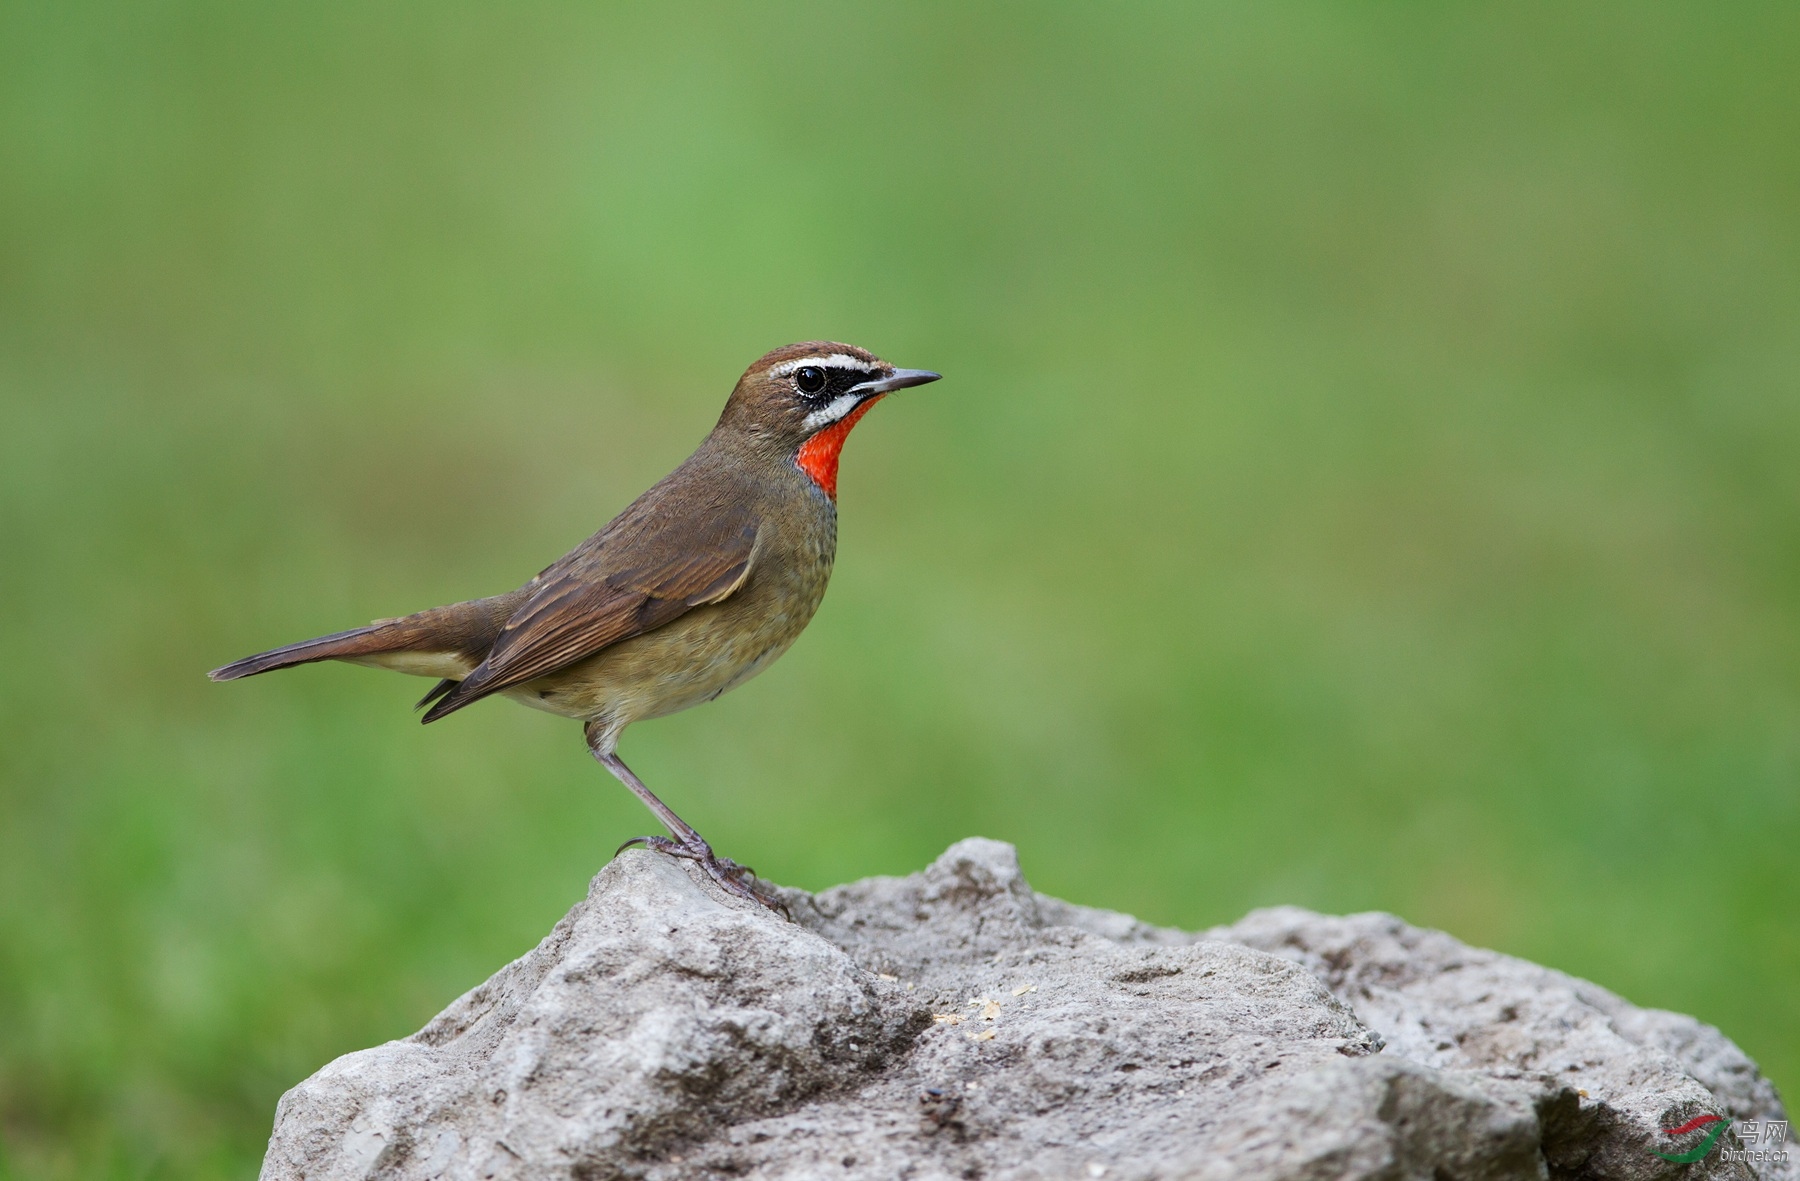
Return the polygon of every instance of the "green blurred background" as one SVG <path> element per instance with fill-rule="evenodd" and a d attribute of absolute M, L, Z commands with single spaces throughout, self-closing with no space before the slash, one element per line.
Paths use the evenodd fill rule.
<path fill-rule="evenodd" d="M 917 868 L 965 834 L 1013 840 L 1039 889 L 1192 928 L 1278 901 L 1338 912 L 1380 907 L 1719 1024 L 1792 1092 L 1800 1080 L 1800 438 L 1800 7 L 1771 4 L 720 5 L 4 3 L 0 22 L 0 1174 L 19 1177 L 243 1177 L 254 1171 L 279 1093 L 335 1055 L 407 1032 L 543 934 L 646 813 L 584 756 L 577 726 L 498 701 L 425 730 L 407 709 L 426 683 L 331 665 L 220 687 L 203 670 L 262 647 L 520 583 L 687 454 L 750 359 L 795 338 L 844 338 L 948 380 L 884 403 L 847 448 L 838 575 L 819 618 L 790 656 L 739 694 L 627 735 L 633 764 L 726 852 L 805 887 Z"/>

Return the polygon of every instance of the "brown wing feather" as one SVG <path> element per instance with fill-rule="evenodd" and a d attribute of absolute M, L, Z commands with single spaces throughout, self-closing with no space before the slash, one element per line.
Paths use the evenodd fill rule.
<path fill-rule="evenodd" d="M 593 655 L 607 647 L 666 624 L 692 608 L 725 598 L 748 578 L 758 531 L 757 517 L 744 503 L 707 504 L 701 513 L 683 512 L 678 489 L 653 489 L 605 529 L 542 573 L 525 602 L 511 617 L 481 665 L 431 707 L 422 720 L 429 723 L 490 694 L 543 676 Z"/>

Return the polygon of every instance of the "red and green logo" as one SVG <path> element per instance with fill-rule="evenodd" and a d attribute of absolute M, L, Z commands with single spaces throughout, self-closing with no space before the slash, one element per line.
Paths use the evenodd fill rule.
<path fill-rule="evenodd" d="M 1684 1152 L 1673 1154 L 1656 1151 L 1655 1156 L 1676 1163 L 1690 1164 L 1702 1160 L 1713 1148 L 1720 1138 L 1730 1126 L 1730 1122 L 1723 1117 L 1715 1114 L 1702 1114 L 1675 1128 L 1661 1129 L 1664 1135 L 1670 1137 L 1681 1137 L 1710 1126 L 1710 1131 L 1697 1145 Z"/>

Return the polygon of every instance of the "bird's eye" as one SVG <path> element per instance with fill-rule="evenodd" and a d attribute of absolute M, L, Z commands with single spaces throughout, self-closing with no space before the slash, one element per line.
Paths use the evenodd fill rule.
<path fill-rule="evenodd" d="M 816 366 L 805 366 L 798 369 L 795 373 L 794 378 L 796 386 L 803 394 L 816 394 L 825 387 L 827 378 L 824 370 Z"/>

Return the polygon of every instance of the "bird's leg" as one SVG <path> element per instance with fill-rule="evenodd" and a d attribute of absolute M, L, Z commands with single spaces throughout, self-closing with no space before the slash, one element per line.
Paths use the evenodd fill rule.
<path fill-rule="evenodd" d="M 656 836 L 635 837 L 621 845 L 618 851 L 640 844 L 651 850 L 697 861 L 727 892 L 776 910 L 785 910 L 779 902 L 758 892 L 748 882 L 755 880 L 753 871 L 728 859 L 717 857 L 710 846 L 693 827 L 684 821 L 656 796 L 614 752 L 595 746 L 590 748 L 597 761 L 626 786 L 661 820 L 673 835 L 673 839 Z"/>

